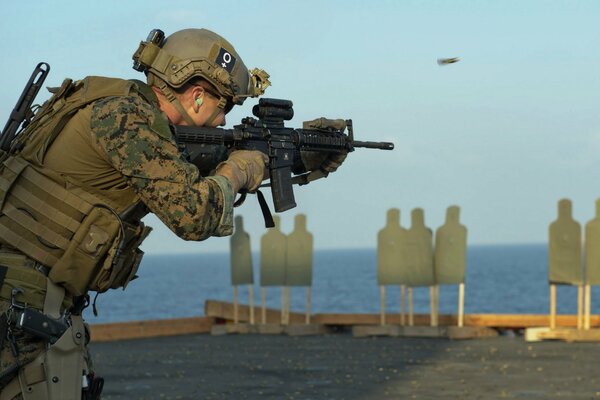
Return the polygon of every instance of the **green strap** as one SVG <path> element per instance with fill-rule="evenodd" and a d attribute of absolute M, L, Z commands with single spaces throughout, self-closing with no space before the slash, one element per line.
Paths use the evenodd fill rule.
<path fill-rule="evenodd" d="M 37 236 L 53 245 L 62 249 L 66 250 L 69 244 L 69 240 L 49 229 L 44 225 L 38 222 L 30 215 L 16 208 L 9 202 L 7 202 L 3 211 L 5 215 L 13 221 Z"/>
<path fill-rule="evenodd" d="M 46 294 L 45 298 L 44 303 L 43 313 L 55 319 L 59 318 L 61 314 L 60 312 L 65 296 L 65 289 L 61 286 L 54 283 L 48 278 L 47 279 Z"/>
<path fill-rule="evenodd" d="M 70 206 L 83 214 L 89 213 L 93 206 L 86 201 L 70 192 L 60 185 L 54 182 L 31 168 L 27 168 L 22 174 L 24 178 L 60 201 Z"/>
<path fill-rule="evenodd" d="M 53 181 L 31 168 L 25 168 L 29 165 L 27 162 L 16 157 L 12 157 L 5 162 L 6 167 L 16 174 L 22 174 L 23 178 L 27 180 L 46 192 L 48 194 L 72 207 L 83 214 L 88 214 L 92 207 L 89 203 L 74 195 L 68 191 L 62 186 Z"/>
<path fill-rule="evenodd" d="M 0 237 L 4 240 L 11 246 L 22 251 L 23 253 L 27 254 L 34 259 L 44 265 L 54 265 L 59 259 L 44 249 L 39 247 L 35 244 L 18 235 L 9 227 L 4 225 L 4 221 L 0 218 Z"/>
<path fill-rule="evenodd" d="M 15 198 L 22 202 L 33 211 L 34 211 L 44 216 L 73 233 L 78 229 L 80 222 L 68 216 L 52 206 L 21 186 L 16 186 L 12 189 L 11 193 Z"/>
<path fill-rule="evenodd" d="M 220 108 L 216 108 L 210 116 L 205 123 L 205 126 L 210 126 L 210 125 L 219 114 L 222 110 Z"/>

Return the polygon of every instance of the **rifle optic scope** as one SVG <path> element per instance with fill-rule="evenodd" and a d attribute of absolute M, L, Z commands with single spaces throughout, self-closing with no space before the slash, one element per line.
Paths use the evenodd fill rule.
<path fill-rule="evenodd" d="M 292 101 L 288 100 L 265 98 L 261 98 L 258 104 L 253 107 L 252 111 L 254 116 L 260 119 L 267 119 L 290 120 L 294 117 L 293 105 Z"/>

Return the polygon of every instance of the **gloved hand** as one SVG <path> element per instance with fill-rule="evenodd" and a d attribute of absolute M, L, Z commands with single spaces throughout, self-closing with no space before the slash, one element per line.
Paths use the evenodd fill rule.
<path fill-rule="evenodd" d="M 303 150 L 300 154 L 306 171 L 321 170 L 327 174 L 333 172 L 335 172 L 347 157 L 347 152 L 333 152 L 327 153 Z M 339 131 L 343 131 L 346 127 L 345 119 L 333 119 L 319 118 L 317 119 L 303 122 L 303 129 L 323 129 L 325 130 L 330 129 Z"/>
<path fill-rule="evenodd" d="M 262 152 L 246 150 L 238 150 L 231 152 L 227 160 L 217 165 L 215 174 L 227 177 L 230 181 L 235 193 L 239 192 L 241 189 L 245 189 L 249 192 L 254 192 L 259 186 L 264 179 L 268 178 L 268 171 L 265 166 L 268 162 L 268 156 Z"/>

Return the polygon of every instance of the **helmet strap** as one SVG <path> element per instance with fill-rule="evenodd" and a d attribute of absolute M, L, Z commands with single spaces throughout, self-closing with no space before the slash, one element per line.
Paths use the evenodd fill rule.
<path fill-rule="evenodd" d="M 206 126 L 210 125 L 219 114 L 221 111 L 221 109 L 220 108 L 216 108 L 212 113 L 205 123 Z"/>
<path fill-rule="evenodd" d="M 174 91 L 161 79 L 153 75 L 153 84 L 160 90 L 167 99 L 175 108 L 179 113 L 184 120 L 191 126 L 195 126 L 195 123 L 189 114 L 187 113 L 178 99 Z"/>
<path fill-rule="evenodd" d="M 205 125 L 207 125 L 211 124 L 214 120 L 225 107 L 227 103 L 227 99 L 221 96 L 218 103 L 217 107 L 210 116 L 205 123 Z"/>

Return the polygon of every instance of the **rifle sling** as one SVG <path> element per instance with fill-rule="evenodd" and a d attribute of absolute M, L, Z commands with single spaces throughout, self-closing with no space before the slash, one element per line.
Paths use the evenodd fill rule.
<path fill-rule="evenodd" d="M 264 196 L 260 190 L 257 190 L 256 192 L 258 199 L 259 204 L 265 221 L 265 226 L 266 228 L 270 228 L 275 227 L 275 224 L 271 213 L 267 203 Z"/>

